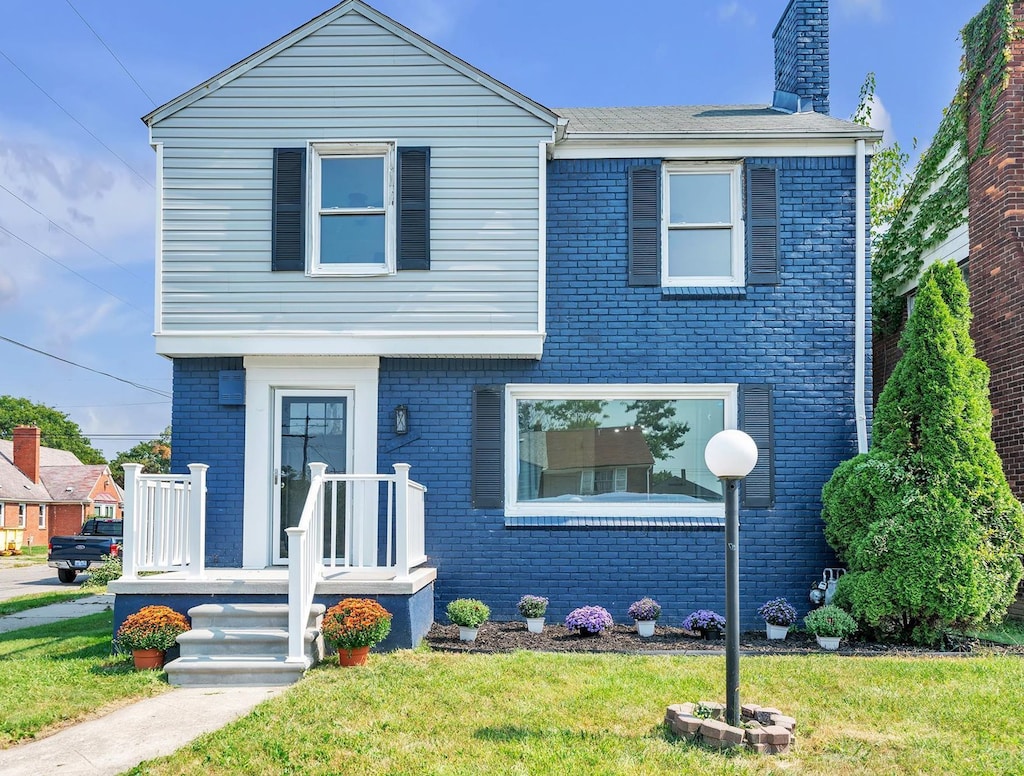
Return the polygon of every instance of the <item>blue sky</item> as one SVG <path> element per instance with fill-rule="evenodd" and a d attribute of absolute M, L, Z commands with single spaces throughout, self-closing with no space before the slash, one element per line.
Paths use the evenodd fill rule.
<path fill-rule="evenodd" d="M 147 390 L 83 370 L 0 339 L 0 394 L 23 396 L 67 412 L 108 456 L 157 435 L 170 421 L 171 363 L 153 354 L 154 157 L 141 116 L 330 8 L 331 0 L 181 0 L 157 6 L 132 0 L 5 0 L 0 39 L 0 336 L 153 390 Z M 631 3 L 571 0 L 374 0 L 375 7 L 501 81 L 548 107 L 769 102 L 772 88 L 772 32 L 787 0 L 640 0 Z M 831 0 L 831 104 L 833 116 L 850 117 L 866 72 L 878 74 L 876 125 L 907 147 L 915 136 L 926 146 L 958 82 L 959 30 L 983 5 L 982 0 Z"/>

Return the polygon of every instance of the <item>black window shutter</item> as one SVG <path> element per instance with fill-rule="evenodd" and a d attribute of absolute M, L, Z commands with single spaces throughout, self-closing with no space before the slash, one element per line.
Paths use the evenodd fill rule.
<path fill-rule="evenodd" d="M 503 504 L 503 417 L 502 408 L 504 391 L 502 386 L 476 386 L 473 391 L 472 424 L 472 480 L 471 489 L 472 507 L 476 509 L 500 508 Z"/>
<path fill-rule="evenodd" d="M 743 507 L 772 507 L 774 500 L 774 470 L 773 447 L 772 398 L 772 385 L 741 385 L 739 397 L 740 401 L 740 428 L 748 434 L 757 445 L 758 459 L 754 469 L 743 481 Z"/>
<path fill-rule="evenodd" d="M 749 284 L 779 284 L 778 249 L 778 193 L 776 168 L 750 165 L 746 169 L 747 215 L 746 223 L 747 239 L 747 280 Z"/>
<path fill-rule="evenodd" d="M 629 169 L 628 224 L 628 281 L 630 286 L 659 286 L 661 281 L 660 250 L 660 179 L 660 166 L 635 166 Z"/>
<path fill-rule="evenodd" d="M 271 269 L 275 271 L 303 271 L 305 267 L 305 208 L 306 148 L 274 148 L 273 165 L 272 239 Z"/>
<path fill-rule="evenodd" d="M 429 223 L 429 148 L 422 147 L 398 148 L 397 187 L 398 218 L 397 223 L 397 270 L 430 270 Z"/>

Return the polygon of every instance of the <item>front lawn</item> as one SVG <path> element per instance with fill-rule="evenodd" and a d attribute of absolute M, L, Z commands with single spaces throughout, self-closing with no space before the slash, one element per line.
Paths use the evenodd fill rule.
<path fill-rule="evenodd" d="M 58 603 L 62 603 L 87 597 L 96 594 L 95 590 L 82 590 L 78 588 L 29 594 L 0 601 L 0 617 Z"/>
<path fill-rule="evenodd" d="M 134 672 L 130 661 L 114 660 L 110 657 L 113 616 L 110 611 L 53 624 L 21 629 L 0 635 L 0 749 L 104 710 L 165 691 L 169 688 L 161 671 Z"/>
<path fill-rule="evenodd" d="M 1024 661 L 1017 657 L 937 658 L 855 658 L 830 655 L 752 657 L 742 660 L 742 700 L 776 705 L 799 720 L 795 752 L 775 759 L 747 753 L 720 755 L 676 740 L 661 725 L 665 706 L 673 702 L 724 698 L 724 659 L 720 657 L 673 657 L 622 655 L 518 653 L 493 655 L 405 652 L 371 656 L 369 667 L 352 669 L 323 665 L 287 693 L 258 707 L 252 714 L 166 758 L 139 766 L 138 774 L 279 773 L 326 774 L 705 774 L 786 772 L 831 775 L 878 773 L 1024 773 L 1020 734 L 1024 726 L 1019 693 L 1024 684 Z"/>

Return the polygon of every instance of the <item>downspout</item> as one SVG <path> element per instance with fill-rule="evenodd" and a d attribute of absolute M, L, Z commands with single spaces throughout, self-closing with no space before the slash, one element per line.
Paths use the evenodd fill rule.
<path fill-rule="evenodd" d="M 866 341 L 866 209 L 865 194 L 866 172 L 866 151 L 864 139 L 857 139 L 855 143 L 856 155 L 855 196 L 855 347 L 854 405 L 859 453 L 866 453 L 868 448 L 865 399 Z"/>

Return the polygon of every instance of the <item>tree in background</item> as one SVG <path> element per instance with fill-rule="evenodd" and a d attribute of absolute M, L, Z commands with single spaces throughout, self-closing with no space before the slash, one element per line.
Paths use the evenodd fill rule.
<path fill-rule="evenodd" d="M 157 439 L 141 442 L 130 449 L 119 453 L 110 464 L 111 474 L 120 487 L 124 487 L 124 473 L 123 464 L 128 463 L 136 463 L 143 464 L 143 473 L 169 473 L 171 456 L 171 427 L 167 426 Z"/>
<path fill-rule="evenodd" d="M 98 464 L 105 463 L 105 458 L 101 452 L 92 446 L 91 441 L 83 435 L 78 424 L 71 420 L 68 415 L 46 405 L 34 403 L 27 399 L 3 395 L 0 399 L 0 438 L 7 440 L 13 439 L 13 429 L 20 425 L 40 427 L 41 433 L 41 445 L 45 447 L 73 452 L 83 464 Z"/>
<path fill-rule="evenodd" d="M 625 407 L 627 411 L 635 412 L 635 422 L 640 427 L 648 447 L 657 462 L 666 459 L 675 451 L 683 447 L 684 443 L 683 438 L 691 429 L 688 423 L 675 421 L 676 406 L 674 401 L 645 399 L 632 402 Z"/>
<path fill-rule="evenodd" d="M 992 438 L 987 366 L 974 356 L 967 289 L 955 262 L 933 264 L 922 276 L 915 304 L 899 345 L 904 353 L 877 402 L 872 450 L 840 465 L 822 491 L 826 538 L 849 569 L 837 585 L 835 600 L 881 638 L 924 644 L 938 644 L 945 630 L 981 627 L 1003 620 L 1022 575 L 1021 554 L 1024 550 L 1024 512 L 1008 487 Z"/>

